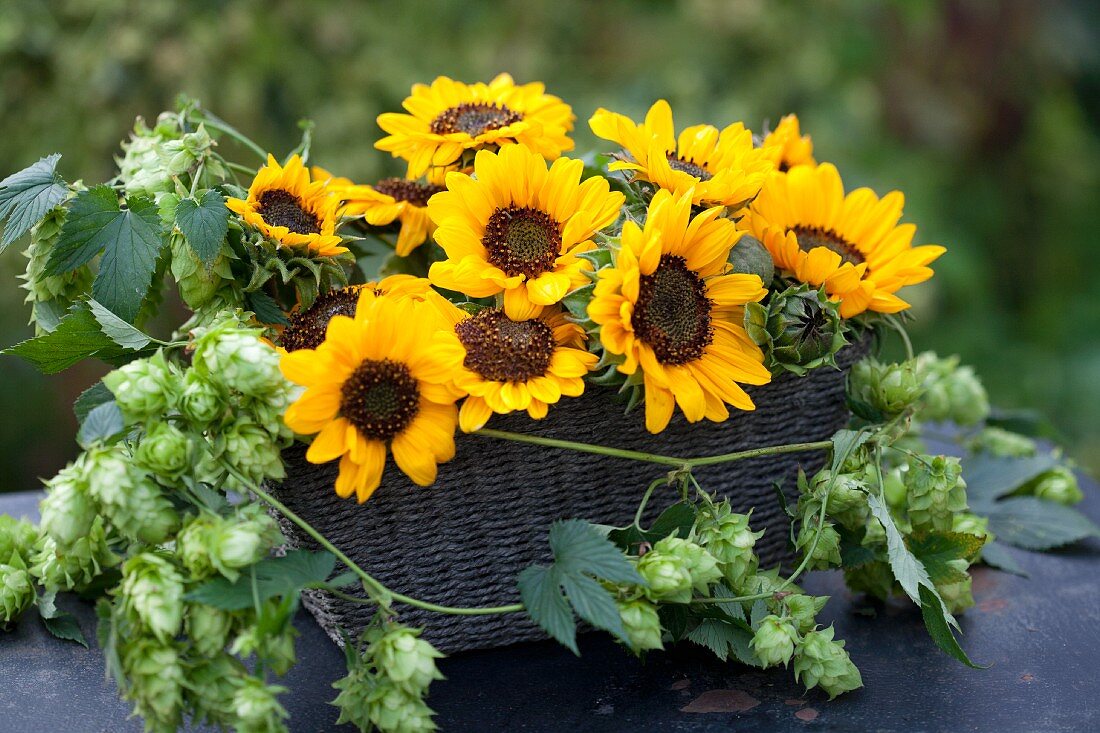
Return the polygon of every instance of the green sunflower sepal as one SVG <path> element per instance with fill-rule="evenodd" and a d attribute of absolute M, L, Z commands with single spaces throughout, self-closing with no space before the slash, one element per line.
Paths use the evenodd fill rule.
<path fill-rule="evenodd" d="M 773 294 L 763 303 L 748 303 L 745 307 L 745 327 L 748 334 L 764 351 L 766 364 L 774 375 L 786 370 L 802 377 L 811 370 L 824 365 L 836 367 L 835 354 L 848 343 L 837 304 L 829 300 L 824 291 L 802 284 Z"/>

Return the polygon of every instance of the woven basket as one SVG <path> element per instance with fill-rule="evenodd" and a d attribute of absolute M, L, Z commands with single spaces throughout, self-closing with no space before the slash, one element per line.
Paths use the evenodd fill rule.
<path fill-rule="evenodd" d="M 335 464 L 308 465 L 301 447 L 286 450 L 287 479 L 271 490 L 282 500 L 387 587 L 419 599 L 447 606 L 492 606 L 518 602 L 517 575 L 529 565 L 550 560 L 546 532 L 554 519 L 573 518 L 620 526 L 631 522 L 645 487 L 668 469 L 659 465 L 460 434 L 455 459 L 440 467 L 437 482 L 429 488 L 415 486 L 388 460 L 383 484 L 365 505 L 335 497 Z M 844 394 L 847 369 L 869 352 L 869 338 L 843 349 L 837 357 L 841 369 L 821 368 L 800 379 L 787 374 L 762 387 L 749 389 L 758 408 L 752 412 L 735 412 L 727 422 L 689 424 L 677 413 L 665 431 L 655 436 L 646 432 L 641 409 L 624 417 L 611 391 L 590 387 L 581 398 L 562 400 L 542 421 L 532 421 L 523 413 L 492 417 L 491 428 L 682 457 L 698 457 L 778 444 L 826 440 L 849 420 Z M 768 530 L 756 545 L 763 565 L 789 561 L 788 524 L 772 488 L 777 480 L 791 496 L 799 466 L 811 473 L 822 467 L 824 451 L 770 456 L 696 469 L 695 474 L 704 488 L 728 497 L 736 512 L 753 511 L 752 528 Z M 406 607 L 401 610 L 401 622 L 426 628 L 422 636 L 446 653 L 544 638 L 543 632 L 524 615 L 451 616 Z M 373 617 L 374 607 L 342 600 L 320 591 L 307 591 L 304 603 L 332 639 L 341 644 L 341 629 L 354 635 Z M 316 544 L 296 527 L 282 521 L 290 546 L 317 549 Z M 652 515 L 676 500 L 672 494 L 652 498 Z"/>

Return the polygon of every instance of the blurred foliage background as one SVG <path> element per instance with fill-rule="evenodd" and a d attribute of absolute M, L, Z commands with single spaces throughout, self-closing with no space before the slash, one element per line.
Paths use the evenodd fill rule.
<path fill-rule="evenodd" d="M 1100 185 L 1100 5 L 1090 0 L 783 1 L 779 0 L 547 0 L 371 3 L 280 0 L 0 0 L 0 178 L 54 151 L 65 153 L 59 169 L 70 180 L 101 181 L 112 176 L 112 157 L 138 114 L 152 119 L 185 91 L 273 151 L 283 152 L 297 143 L 299 118 L 316 120 L 315 162 L 362 181 L 403 169 L 374 148 L 377 113 L 397 109 L 412 83 L 443 74 L 473 82 L 507 69 L 520 81 L 540 80 L 575 107 L 579 153 L 598 146 L 584 122 L 599 105 L 639 117 L 658 96 L 670 99 L 680 124 L 744 120 L 755 129 L 793 110 L 814 138 L 818 159 L 837 162 L 849 188 L 902 189 L 907 195 L 906 219 L 918 223 L 918 240 L 947 245 L 933 281 L 913 294 L 916 346 L 960 355 L 978 368 L 998 405 L 1039 408 L 1050 417 L 1079 461 L 1100 468 L 1100 258 L 1096 253 Z M 100 374 L 92 367 L 43 378 L 11 356 L 0 358 L 0 458 L 6 469 L 2 490 L 32 489 L 76 453 L 70 401 Z M 16 277 L 25 262 L 14 246 L 0 260 L 0 343 L 8 345 L 30 334 Z"/>

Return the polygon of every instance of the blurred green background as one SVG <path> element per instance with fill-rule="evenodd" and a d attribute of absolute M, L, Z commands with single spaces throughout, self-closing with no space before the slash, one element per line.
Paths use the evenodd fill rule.
<path fill-rule="evenodd" d="M 507 69 L 520 81 L 540 80 L 575 107 L 579 153 L 598 146 L 584 122 L 599 105 L 639 117 L 658 96 L 670 99 L 680 124 L 744 120 L 754 129 L 793 110 L 814 138 L 818 159 L 837 162 L 849 188 L 902 189 L 907 195 L 906 219 L 918 223 L 918 240 L 948 246 L 932 282 L 909 294 L 914 303 L 916 346 L 957 354 L 977 366 L 998 405 L 1036 407 L 1049 415 L 1080 462 L 1100 468 L 1100 261 L 1097 238 L 1100 173 L 1100 6 L 1094 2 L 952 0 L 919 2 L 732 0 L 405 2 L 396 3 L 192 0 L 0 0 L 0 178 L 53 151 L 65 153 L 60 168 L 68 180 L 100 181 L 112 176 L 112 157 L 138 114 L 151 120 L 183 90 L 275 152 L 296 144 L 300 117 L 316 120 L 315 162 L 363 181 L 402 168 L 373 147 L 378 112 L 397 109 L 412 83 L 443 74 L 474 82 Z M 42 378 L 13 357 L 1 357 L 0 370 L 0 460 L 6 469 L 2 490 L 32 489 L 76 453 L 70 401 L 100 373 L 93 365 Z M 16 277 L 26 264 L 14 246 L 0 260 L 0 343 L 10 344 L 30 334 Z"/>

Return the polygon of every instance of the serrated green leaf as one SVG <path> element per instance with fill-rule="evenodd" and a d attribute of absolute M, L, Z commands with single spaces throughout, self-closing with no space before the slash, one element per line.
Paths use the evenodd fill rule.
<path fill-rule="evenodd" d="M 576 625 L 574 616 L 569 604 L 561 592 L 557 575 L 552 569 L 545 566 L 530 566 L 520 573 L 518 583 L 521 599 L 528 614 L 537 624 L 553 638 L 579 656 L 579 651 L 576 644 Z"/>
<path fill-rule="evenodd" d="M 82 423 L 90 411 L 97 406 L 110 401 L 114 401 L 114 394 L 100 381 L 86 389 L 78 396 L 73 405 L 73 410 L 78 422 Z"/>
<path fill-rule="evenodd" d="M 337 558 L 330 553 L 301 550 L 292 550 L 284 556 L 264 559 L 254 566 L 255 592 L 261 603 L 275 596 L 297 595 L 307 585 L 324 582 L 332 573 Z M 221 576 L 209 580 L 185 595 L 186 599 L 230 611 L 241 610 L 254 607 L 253 587 L 251 575 L 243 573 L 234 583 Z"/>
<path fill-rule="evenodd" d="M 127 349 L 137 351 L 143 349 L 150 344 L 152 338 L 137 328 L 120 318 L 102 304 L 90 298 L 87 302 L 89 308 L 99 324 L 104 334 L 116 344 Z"/>
<path fill-rule="evenodd" d="M 935 587 L 924 566 L 907 548 L 904 539 L 884 501 L 878 496 L 869 492 L 867 498 L 872 515 L 883 525 L 886 535 L 888 560 L 895 578 L 912 600 L 919 605 L 921 603 L 919 589 L 921 584 Z"/>
<path fill-rule="evenodd" d="M 990 531 L 1002 542 L 1030 550 L 1046 550 L 1066 545 L 1091 536 L 1100 536 L 1100 528 L 1084 515 L 1075 509 L 1053 502 L 1030 497 L 1014 497 L 995 502 L 983 507 L 981 512 L 988 518 Z"/>
<path fill-rule="evenodd" d="M 110 362 L 129 355 L 137 356 L 141 353 L 125 349 L 108 337 L 86 303 L 80 302 L 75 304 L 54 330 L 41 336 L 18 343 L 0 352 L 15 355 L 25 359 L 45 374 L 51 374 L 59 372 L 86 358 L 95 357 Z"/>
<path fill-rule="evenodd" d="M 869 439 L 871 434 L 865 431 L 840 430 L 832 437 L 833 449 L 833 456 L 831 466 L 832 471 L 838 471 L 845 460 Z"/>
<path fill-rule="evenodd" d="M 589 284 L 569 292 L 563 299 L 562 303 L 573 317 L 580 318 L 587 318 L 587 307 L 593 296 L 595 284 Z"/>
<path fill-rule="evenodd" d="M 940 585 L 963 581 L 967 576 L 965 572 L 952 565 L 952 561 L 972 558 L 982 547 L 984 539 L 971 534 L 935 531 L 921 531 L 906 537 L 906 545 L 924 566 L 934 584 Z"/>
<path fill-rule="evenodd" d="M 1012 492 L 1024 484 L 1058 465 L 1060 461 L 1055 455 L 1049 453 L 1028 457 L 1002 457 L 983 452 L 969 456 L 963 462 L 963 477 L 967 485 L 967 498 L 973 506 L 981 507 Z"/>
<path fill-rule="evenodd" d="M 55 169 L 61 155 L 54 154 L 43 158 L 30 166 L 0 181 L 0 222 L 3 226 L 3 235 L 0 239 L 0 252 L 42 220 L 49 211 L 61 203 L 69 192 L 65 183 Z"/>
<path fill-rule="evenodd" d="M 761 667 L 761 664 L 749 645 L 753 634 L 739 627 L 712 619 L 706 619 L 689 632 L 685 638 L 712 651 L 722 662 L 727 661 L 731 655 L 739 661 L 750 666 Z"/>
<path fill-rule="evenodd" d="M 750 610 L 749 619 L 750 626 L 755 630 L 759 625 L 762 619 L 769 614 L 769 612 L 766 604 L 763 600 L 755 600 Z"/>
<path fill-rule="evenodd" d="M 120 409 L 115 401 L 111 400 L 97 406 L 90 410 L 81 424 L 77 436 L 77 441 L 80 446 L 87 449 L 97 442 L 105 442 L 121 434 L 126 427 Z"/>
<path fill-rule="evenodd" d="M 930 635 L 939 648 L 967 666 L 977 669 L 982 669 L 986 668 L 971 661 L 956 639 L 948 622 L 948 618 L 943 611 L 943 603 L 934 589 L 922 583 L 919 588 L 920 604 L 925 625 Z"/>
<path fill-rule="evenodd" d="M 87 648 L 88 644 L 74 616 L 68 613 L 60 613 L 51 617 L 41 616 L 43 624 L 52 635 L 60 639 L 75 642 Z"/>
<path fill-rule="evenodd" d="M 262 323 L 269 324 L 287 325 L 289 321 L 283 311 L 273 298 L 261 290 L 246 294 L 248 308 L 252 310 L 257 320 Z"/>
<path fill-rule="evenodd" d="M 624 641 L 629 641 L 612 594 L 596 581 L 584 575 L 566 574 L 561 576 L 561 584 L 569 602 L 579 616 L 593 626 L 611 633 Z"/>
<path fill-rule="evenodd" d="M 1006 545 L 994 540 L 982 548 L 982 561 L 992 568 L 1023 577 L 1029 577 L 1028 573 L 1019 565 L 1009 551 Z"/>
<path fill-rule="evenodd" d="M 555 566 L 567 573 L 587 573 L 606 580 L 619 583 L 640 583 L 644 582 L 635 569 L 614 544 L 586 522 L 574 519 L 557 521 L 550 527 L 549 542 L 555 558 Z"/>
<path fill-rule="evenodd" d="M 593 269 L 597 271 L 612 264 L 612 255 L 610 250 L 602 247 L 593 249 L 577 254 L 577 257 L 588 261 L 593 264 Z"/>
<path fill-rule="evenodd" d="M 146 197 L 133 197 L 127 201 L 128 209 L 120 209 L 117 194 L 110 187 L 102 185 L 82 192 L 74 199 L 46 268 L 46 275 L 58 275 L 85 264 L 98 254 L 104 252 L 93 286 L 93 297 L 117 315 L 128 321 L 133 321 L 150 286 L 159 254 L 164 245 L 162 234 L 163 229 L 155 203 Z"/>
<path fill-rule="evenodd" d="M 225 197 L 216 190 L 212 189 L 205 192 L 197 202 L 194 198 L 187 198 L 180 201 L 176 208 L 175 217 L 175 225 L 179 228 L 188 244 L 203 262 L 209 264 L 217 257 L 228 230 L 228 219 L 230 213 L 225 204 Z"/>

